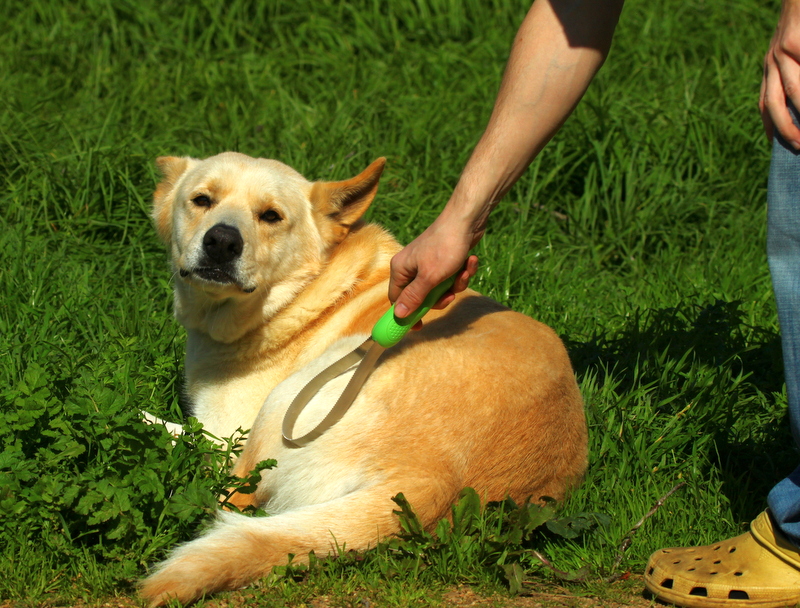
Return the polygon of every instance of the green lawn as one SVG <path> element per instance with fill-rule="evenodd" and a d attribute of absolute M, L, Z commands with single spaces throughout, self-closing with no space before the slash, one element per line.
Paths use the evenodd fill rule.
<path fill-rule="evenodd" d="M 7 0 L 0 35 L 0 577 L 0 598 L 35 605 L 133 594 L 132 582 L 175 543 L 192 537 L 214 511 L 214 494 L 226 484 L 224 452 L 216 452 L 197 429 L 173 447 L 164 432 L 139 422 L 139 408 L 178 420 L 184 334 L 172 318 L 169 265 L 147 217 L 159 154 L 208 156 L 227 149 L 283 160 L 314 180 L 352 177 L 379 155 L 389 160 L 371 217 L 407 242 L 429 224 L 446 200 L 488 117 L 514 33 L 529 4 L 514 0 L 281 1 Z M 778 328 L 764 251 L 768 149 L 756 109 L 762 61 L 780 4 L 753 0 L 628 0 L 609 59 L 575 113 L 493 214 L 488 234 L 476 249 L 482 263 L 475 288 L 554 327 L 567 343 L 585 398 L 591 433 L 591 465 L 585 482 L 562 513 L 603 512 L 610 523 L 573 540 L 537 532 L 522 543 L 543 553 L 561 570 L 581 573 L 595 593 L 611 573 L 621 540 L 658 499 L 679 482 L 687 482 L 638 531 L 616 572 L 641 571 L 650 552 L 664 545 L 710 542 L 736 533 L 765 506 L 766 491 L 796 465 L 787 421 Z M 519 548 L 498 533 L 497 515 L 488 515 L 460 543 L 418 538 L 359 559 L 352 556 L 273 583 L 268 598 L 295 603 L 316 594 L 366 589 L 386 605 L 406 605 L 451 582 L 465 582 L 496 590 L 519 574 L 535 584 L 553 577 L 531 554 L 517 555 L 522 573 L 497 565 Z"/>

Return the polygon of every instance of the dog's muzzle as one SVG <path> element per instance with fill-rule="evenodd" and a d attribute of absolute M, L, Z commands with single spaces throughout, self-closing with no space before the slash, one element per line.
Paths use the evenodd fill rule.
<path fill-rule="evenodd" d="M 243 250 L 244 244 L 241 234 L 237 228 L 224 224 L 217 224 L 207 231 L 203 238 L 202 245 L 204 256 L 211 263 L 207 266 L 221 266 L 230 263 L 239 258 Z"/>
<path fill-rule="evenodd" d="M 202 250 L 203 254 L 197 267 L 191 270 L 181 270 L 180 273 L 183 278 L 192 274 L 204 280 L 222 284 L 236 283 L 247 293 L 253 292 L 255 287 L 247 288 L 239 283 L 235 266 L 236 261 L 240 258 L 244 247 L 244 242 L 240 232 L 236 227 L 220 223 L 209 229 L 202 238 Z"/>

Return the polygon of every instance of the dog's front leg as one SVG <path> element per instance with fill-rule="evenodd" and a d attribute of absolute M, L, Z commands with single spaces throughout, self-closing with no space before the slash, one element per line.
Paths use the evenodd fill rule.
<path fill-rule="evenodd" d="M 141 414 L 144 421 L 152 425 L 160 424 L 164 426 L 173 436 L 177 437 L 184 434 L 184 431 L 182 425 L 165 421 L 147 412 L 142 411 Z"/>
<path fill-rule="evenodd" d="M 200 538 L 180 547 L 141 584 L 141 592 L 151 607 L 163 605 L 171 599 L 186 604 L 204 595 L 222 590 L 237 589 L 269 573 L 273 567 L 286 564 L 290 553 L 296 562 L 307 562 L 310 551 L 321 557 L 343 550 L 363 550 L 374 546 L 381 538 L 400 532 L 400 526 L 391 497 L 403 489 L 424 527 L 430 527 L 447 512 L 450 504 L 457 495 L 456 484 L 443 487 L 441 479 L 416 477 L 373 484 L 321 504 L 308 505 L 267 517 L 248 517 L 235 513 L 220 513 L 213 527 Z"/>

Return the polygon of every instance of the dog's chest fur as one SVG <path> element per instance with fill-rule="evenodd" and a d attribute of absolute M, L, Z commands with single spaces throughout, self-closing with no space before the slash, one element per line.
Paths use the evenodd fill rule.
<path fill-rule="evenodd" d="M 319 371 L 360 344 L 367 337 L 366 331 L 386 307 L 386 285 L 382 282 L 363 292 L 305 330 L 294 334 L 290 340 L 280 337 L 278 347 L 271 343 L 275 338 L 275 332 L 255 331 L 229 345 L 215 341 L 203 333 L 189 330 L 186 357 L 186 394 L 191 405 L 191 414 L 200 420 L 211 434 L 221 439 L 229 437 L 239 429 L 250 430 L 266 399 L 277 386 L 299 371 L 319 367 L 319 361 L 328 361 Z M 306 371 L 303 381 L 291 395 L 284 389 L 281 394 L 294 396 L 311 377 Z M 291 314 L 286 314 L 280 321 L 291 328 Z M 291 398 L 287 402 L 274 405 L 285 411 L 291 403 Z M 302 307 L 296 316 L 301 316 L 306 309 Z M 303 417 L 298 422 L 298 429 L 303 425 Z M 274 428 L 280 429 L 280 419 Z"/>
<path fill-rule="evenodd" d="M 364 411 L 367 407 L 357 398 L 346 419 L 340 422 L 334 432 L 316 442 L 314 450 L 293 448 L 283 441 L 281 430 L 284 415 L 295 396 L 317 374 L 361 344 L 368 336 L 364 334 L 356 334 L 338 340 L 304 365 L 284 358 L 247 374 L 238 375 L 218 368 L 224 377 L 218 383 L 194 382 L 196 401 L 193 414 L 201 420 L 208 431 L 219 438 L 230 437 L 237 429 L 248 430 L 259 444 L 259 452 L 268 453 L 279 462 L 278 467 L 265 476 L 258 488 L 259 501 L 269 513 L 276 514 L 305 505 L 325 502 L 340 497 L 373 480 L 380 474 L 369 465 L 371 458 L 367 453 L 355 458 L 357 452 L 344 453 L 333 448 L 339 436 L 358 432 L 358 427 L 381 413 Z M 320 422 L 341 393 L 354 372 L 354 368 L 324 385 L 302 412 L 295 424 L 296 434 L 305 434 Z M 199 370 L 205 381 L 209 370 Z M 254 463 L 247 463 L 239 473 L 243 473 Z M 288 372 L 294 367 L 300 367 L 293 373 Z"/>
<path fill-rule="evenodd" d="M 186 393 L 191 405 L 191 414 L 201 421 L 208 432 L 221 439 L 229 437 L 239 429 L 249 430 L 264 401 L 274 387 L 291 374 L 297 364 L 297 354 L 284 350 L 272 353 L 266 352 L 254 359 L 242 356 L 243 345 L 238 341 L 233 344 L 214 343 L 207 336 L 190 331 L 187 343 L 186 368 Z"/>

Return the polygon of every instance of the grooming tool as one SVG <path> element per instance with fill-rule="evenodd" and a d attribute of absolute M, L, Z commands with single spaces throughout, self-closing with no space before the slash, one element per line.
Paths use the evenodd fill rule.
<path fill-rule="evenodd" d="M 383 315 L 373 327 L 371 338 L 315 376 L 296 396 L 287 410 L 283 420 L 282 431 L 284 440 L 295 447 L 303 447 L 317 438 L 342 418 L 374 369 L 378 359 L 385 350 L 397 344 L 418 321 L 427 313 L 453 284 L 455 279 L 455 275 L 436 286 L 428 295 L 418 309 L 405 318 L 399 319 L 394 316 L 394 305 Z M 292 437 L 294 425 L 303 409 L 325 384 L 349 370 L 357 364 L 357 369 L 333 407 L 316 427 L 301 437 Z"/>

